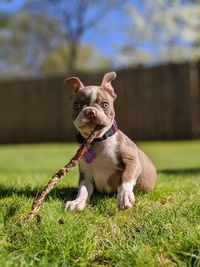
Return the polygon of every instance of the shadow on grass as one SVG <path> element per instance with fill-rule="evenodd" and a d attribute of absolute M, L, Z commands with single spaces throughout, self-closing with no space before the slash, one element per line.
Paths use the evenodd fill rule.
<path fill-rule="evenodd" d="M 8 187 L 4 185 L 0 185 L 0 199 L 3 198 L 15 195 L 23 197 L 32 198 L 32 199 L 35 198 L 37 194 L 43 190 L 43 188 L 41 188 L 31 189 L 30 187 L 18 188 L 12 187 Z M 76 197 L 77 191 L 78 189 L 74 187 L 57 187 L 59 188 L 54 188 L 49 194 L 47 197 L 47 199 L 50 197 L 54 198 L 58 198 L 62 200 L 70 199 L 68 200 L 70 200 Z"/>
<path fill-rule="evenodd" d="M 19 197 L 26 198 L 33 201 L 37 194 L 43 190 L 43 188 L 41 188 L 31 189 L 30 187 L 18 188 L 2 186 L 0 183 L 0 199 L 8 197 L 13 197 L 13 202 L 9 205 L 7 207 L 3 217 L 4 222 L 5 226 L 20 208 L 20 204 L 15 201 L 14 197 Z M 49 198 L 58 199 L 63 203 L 67 201 L 74 200 L 76 197 L 78 192 L 78 188 L 72 187 L 59 187 L 53 189 L 46 198 L 45 201 L 49 201 Z M 95 191 L 91 199 L 91 206 L 100 206 L 102 202 L 106 199 L 111 198 L 117 194 L 110 194 L 102 193 Z M 108 209 L 110 210 L 103 212 L 105 213 L 106 212 L 106 215 L 113 215 L 112 210 Z M 102 213 L 102 209 L 99 211 Z"/>
<path fill-rule="evenodd" d="M 13 224 L 14 221 L 12 219 L 15 215 L 17 211 L 19 211 L 21 205 L 16 199 L 16 197 L 26 198 L 32 201 L 33 201 L 37 194 L 43 190 L 43 188 L 32 189 L 29 187 L 19 188 L 2 186 L 0 183 L 0 199 L 8 197 L 12 197 L 13 201 L 8 205 L 7 204 L 5 210 L 4 208 L 3 216 L 3 220 L 5 225 L 9 224 L 11 220 Z M 77 194 L 77 188 L 73 187 L 60 188 L 58 187 L 59 188 L 54 188 L 46 198 L 45 201 L 48 201 L 49 198 L 58 199 L 63 203 L 67 200 L 71 200 L 75 198 Z"/>
<path fill-rule="evenodd" d="M 169 174 L 169 175 L 172 174 L 172 175 L 183 174 L 183 175 L 186 174 L 200 174 L 200 167 L 196 167 L 198 168 L 194 168 L 178 169 L 164 169 L 158 170 L 158 173 Z"/>
<path fill-rule="evenodd" d="M 38 193 L 42 191 L 43 189 L 44 188 L 31 189 L 30 187 L 18 188 L 11 187 L 7 187 L 4 185 L 0 185 L 0 199 L 3 198 L 15 195 L 21 197 L 31 198 L 32 199 L 36 197 Z M 65 200 L 63 201 L 69 200 L 73 200 L 76 198 L 78 191 L 78 187 L 59 187 L 55 188 L 48 194 L 46 199 L 48 200 L 49 197 L 56 199 Z M 97 191 L 95 191 L 93 195 L 94 195 L 94 201 L 97 199 L 104 199 L 112 197 L 114 194 L 101 193 Z"/>

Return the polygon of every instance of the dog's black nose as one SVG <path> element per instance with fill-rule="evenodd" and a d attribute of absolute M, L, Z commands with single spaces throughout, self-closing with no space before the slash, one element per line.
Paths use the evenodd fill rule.
<path fill-rule="evenodd" d="M 96 118 L 96 111 L 94 109 L 88 108 L 84 111 L 85 116 L 89 119 L 93 119 Z"/>

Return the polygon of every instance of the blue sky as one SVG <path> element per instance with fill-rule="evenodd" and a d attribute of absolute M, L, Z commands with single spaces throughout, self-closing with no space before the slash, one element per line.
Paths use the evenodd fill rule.
<path fill-rule="evenodd" d="M 123 45 L 124 41 L 123 29 L 127 24 L 128 26 L 128 20 L 124 15 L 122 18 L 122 14 L 119 10 L 115 10 L 110 12 L 98 26 L 99 30 L 97 34 L 94 34 L 94 29 L 89 30 L 85 35 L 82 41 L 88 43 L 88 40 L 92 43 L 101 51 L 108 57 L 115 54 L 114 50 Z"/>
<path fill-rule="evenodd" d="M 0 8 L 1 12 L 14 12 L 19 10 L 23 4 L 24 2 L 24 0 L 0 0 Z"/>

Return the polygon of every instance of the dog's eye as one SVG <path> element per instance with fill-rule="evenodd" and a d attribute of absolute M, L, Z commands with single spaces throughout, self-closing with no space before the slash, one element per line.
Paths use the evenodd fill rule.
<path fill-rule="evenodd" d="M 108 109 L 109 107 L 109 103 L 107 102 L 103 102 L 102 101 L 101 106 L 103 109 Z"/>
<path fill-rule="evenodd" d="M 73 109 L 75 110 L 79 110 L 80 108 L 80 103 L 75 103 L 77 102 L 73 103 Z"/>

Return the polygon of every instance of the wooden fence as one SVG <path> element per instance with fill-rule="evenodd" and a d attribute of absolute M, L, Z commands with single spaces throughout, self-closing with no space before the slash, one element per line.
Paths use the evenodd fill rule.
<path fill-rule="evenodd" d="M 163 140 L 200 138 L 200 63 L 186 63 L 184 64 L 173 64 L 150 68 L 142 68 L 122 70 L 117 72 L 118 76 L 113 83 L 118 96 L 115 104 L 116 108 L 116 116 L 119 126 L 127 135 L 136 140 Z M 0 143 L 37 142 L 60 141 L 74 141 L 75 132 L 71 118 L 70 102 L 67 97 L 70 93 L 70 89 L 64 87 L 63 83 L 64 77 L 57 78 L 33 80 L 0 81 Z M 92 74 L 74 74 L 81 78 L 84 84 L 100 84 L 104 73 Z"/>

